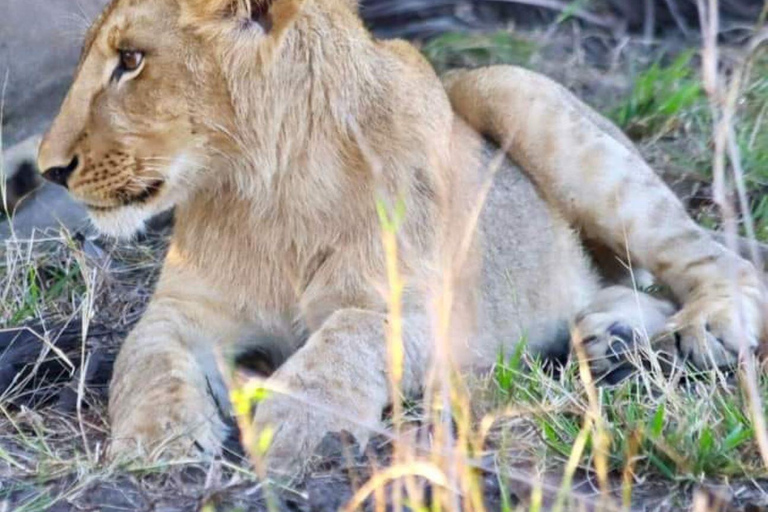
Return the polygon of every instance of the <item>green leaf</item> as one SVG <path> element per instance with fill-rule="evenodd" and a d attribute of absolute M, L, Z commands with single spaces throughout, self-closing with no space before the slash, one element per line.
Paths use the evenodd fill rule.
<path fill-rule="evenodd" d="M 662 433 L 664 425 L 665 411 L 665 403 L 662 402 L 657 409 L 652 418 L 649 426 L 649 430 L 652 438 L 658 438 Z"/>

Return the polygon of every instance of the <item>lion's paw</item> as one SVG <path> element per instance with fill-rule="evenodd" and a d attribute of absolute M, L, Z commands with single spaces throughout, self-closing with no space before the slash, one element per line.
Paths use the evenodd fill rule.
<path fill-rule="evenodd" d="M 168 399 L 164 400 L 156 395 L 149 396 L 145 399 L 126 404 L 131 410 L 111 410 L 112 422 L 112 440 L 108 451 L 110 458 L 123 459 L 147 458 L 152 459 L 173 459 L 186 457 L 191 455 L 209 457 L 215 456 L 221 453 L 222 445 L 230 429 L 224 421 L 210 396 L 200 397 L 198 393 L 189 393 L 186 399 L 179 399 L 179 395 L 168 395 Z"/>
<path fill-rule="evenodd" d="M 359 403 L 354 405 L 355 411 L 327 406 L 286 395 L 275 395 L 266 399 L 258 405 L 252 427 L 258 440 L 266 433 L 271 442 L 263 458 L 271 475 L 283 477 L 298 476 L 309 467 L 316 450 L 328 433 L 346 432 L 352 435 L 359 446 L 365 446 L 370 434 L 370 428 L 380 420 L 381 411 L 374 408 L 361 408 Z"/>
<path fill-rule="evenodd" d="M 720 289 L 709 293 L 704 293 L 685 303 L 684 307 L 671 319 L 670 328 L 676 331 L 680 355 L 701 369 L 730 367 L 737 363 L 741 350 L 755 353 L 764 334 L 764 316 L 767 310 L 765 293 L 761 286 L 724 286 Z"/>
<path fill-rule="evenodd" d="M 614 321 L 610 323 L 606 320 L 607 325 L 594 328 L 588 335 L 581 340 L 587 360 L 593 373 L 597 375 L 604 375 L 619 370 L 632 368 L 627 365 L 633 354 L 637 353 L 644 339 L 640 331 L 625 323 Z"/>
<path fill-rule="evenodd" d="M 671 303 L 625 287 L 616 286 L 601 290 L 590 305 L 577 317 L 575 326 L 576 342 L 580 342 L 592 372 L 609 382 L 618 381 L 636 369 L 638 360 L 650 349 L 650 340 L 658 347 L 660 337 L 665 335 L 664 326 L 675 308 Z"/>

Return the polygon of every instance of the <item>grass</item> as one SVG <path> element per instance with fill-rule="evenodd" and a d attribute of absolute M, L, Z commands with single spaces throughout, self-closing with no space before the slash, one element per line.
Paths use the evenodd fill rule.
<path fill-rule="evenodd" d="M 698 482 L 703 479 L 764 478 L 768 475 L 759 457 L 751 421 L 745 412 L 745 398 L 737 386 L 724 385 L 715 373 L 698 373 L 688 370 L 685 385 L 678 385 L 680 381 L 647 369 L 615 386 L 600 388 L 600 404 L 610 442 L 608 458 L 610 470 L 619 472 L 631 466 L 633 474 L 646 479 L 659 478 L 679 482 Z M 555 378 L 541 363 L 514 355 L 509 361 L 496 365 L 492 379 L 498 406 L 511 406 L 530 411 L 530 418 L 539 430 L 547 447 L 548 459 L 568 458 L 581 429 L 582 418 L 589 409 L 584 384 L 579 377 L 578 363 L 572 359 Z M 582 462 L 588 468 L 588 461 L 594 456 L 592 443 L 588 443 Z M 761 381 L 761 395 L 768 398 L 768 378 Z"/>
<path fill-rule="evenodd" d="M 671 60 L 660 59 L 634 77 L 632 89 L 620 103 L 607 112 L 608 116 L 640 145 L 654 145 L 661 148 L 670 164 L 681 172 L 689 173 L 706 183 L 713 179 L 710 154 L 712 146 L 712 117 L 698 70 L 700 66 L 698 56 L 692 51 L 685 51 Z M 761 241 L 768 241 L 768 201 L 765 194 L 768 183 L 768 63 L 768 53 L 764 50 L 756 56 L 739 101 L 734 125 L 750 203 L 749 208 L 755 223 L 756 236 Z M 701 223 L 711 228 L 717 228 L 720 224 L 710 205 L 705 203 L 699 210 L 692 212 Z"/>
<path fill-rule="evenodd" d="M 74 256 L 72 240 L 60 239 L 47 241 L 22 243 L 17 251 L 26 252 L 25 257 L 11 257 L 12 251 L 7 252 L 5 261 L 0 262 L 0 271 L 5 277 L 6 285 L 0 295 L 0 328 L 17 326 L 40 317 L 65 317 L 75 309 L 78 302 L 85 294 L 86 288 L 80 263 Z"/>
<path fill-rule="evenodd" d="M 694 119 L 698 122 L 706 120 L 706 99 L 700 79 L 696 75 L 693 50 L 688 50 L 676 57 L 671 63 L 664 65 L 659 61 L 655 62 L 647 69 L 638 74 L 633 81 L 634 85 L 629 95 L 608 116 L 631 137 L 637 140 L 649 137 L 660 137 L 672 132 Z"/>

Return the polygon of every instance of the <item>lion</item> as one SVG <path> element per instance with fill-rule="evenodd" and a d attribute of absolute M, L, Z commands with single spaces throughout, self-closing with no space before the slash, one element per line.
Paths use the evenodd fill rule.
<path fill-rule="evenodd" d="M 440 79 L 416 49 L 404 41 L 377 41 L 362 24 L 354 0 L 113 0 L 88 32 L 74 81 L 38 152 L 45 177 L 65 187 L 88 208 L 93 224 L 106 235 L 130 238 L 155 214 L 175 207 L 176 225 L 152 302 L 121 348 L 110 389 L 111 454 L 175 455 L 196 451 L 217 455 L 228 429 L 219 410 L 229 404 L 217 361 L 254 348 L 283 354 L 285 360 L 265 382 L 274 392 L 258 405 L 253 420 L 257 429 L 274 428 L 267 461 L 275 472 L 302 466 L 327 432 L 347 430 L 363 444 L 394 397 L 388 383 L 388 254 L 382 243 L 382 211 L 397 239 L 397 270 L 402 280 L 402 395 L 419 394 L 437 358 L 467 370 L 491 366 L 499 354 L 524 339 L 531 353 L 567 353 L 570 338 L 579 340 L 595 372 L 608 372 L 622 361 L 615 341 L 630 344 L 675 332 L 674 351 L 701 368 L 729 366 L 764 340 L 766 295 L 757 268 L 717 242 L 688 216 L 682 205 L 618 129 L 552 80 L 527 70 L 505 66 L 455 71 Z M 662 300 L 601 276 L 584 241 L 593 240 L 671 288 L 675 301 Z"/>

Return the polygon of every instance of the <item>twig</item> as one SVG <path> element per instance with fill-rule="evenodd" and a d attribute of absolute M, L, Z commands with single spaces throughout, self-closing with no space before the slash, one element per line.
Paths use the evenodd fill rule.
<path fill-rule="evenodd" d="M 689 36 L 690 32 L 689 28 L 682 15 L 679 10 L 678 6 L 675 0 L 665 0 L 666 4 L 671 15 L 676 24 L 685 37 Z"/>
<path fill-rule="evenodd" d="M 644 43 L 649 44 L 652 42 L 655 31 L 655 21 L 656 17 L 655 6 L 655 0 L 645 0 L 644 3 Z"/>
<path fill-rule="evenodd" d="M 733 74 L 733 79 L 728 83 L 723 82 L 718 72 L 719 59 L 718 55 L 717 38 L 719 25 L 718 0 L 697 0 L 697 3 L 703 36 L 702 66 L 705 92 L 707 92 L 713 117 L 715 152 L 713 160 L 714 200 L 720 209 L 724 224 L 726 245 L 735 251 L 738 243 L 736 213 L 726 189 L 726 153 L 730 156 L 734 175 L 733 179 L 737 184 L 743 217 L 751 222 L 751 214 L 745 197 L 743 180 L 738 153 L 732 125 L 737 100 L 745 71 L 748 67 L 750 52 Z M 739 355 L 742 368 L 740 381 L 748 398 L 749 410 L 754 427 L 754 435 L 765 467 L 768 468 L 768 432 L 757 382 L 757 364 L 754 356 L 743 343 Z M 764 39 L 763 32 L 758 32 L 747 47 L 749 52 L 753 51 Z M 739 315 L 739 320 L 736 324 L 740 331 L 741 339 L 745 340 L 744 320 L 743 315 Z M 757 247 L 753 245 L 750 252 L 757 254 Z M 736 283 L 735 268 L 732 277 Z"/>

